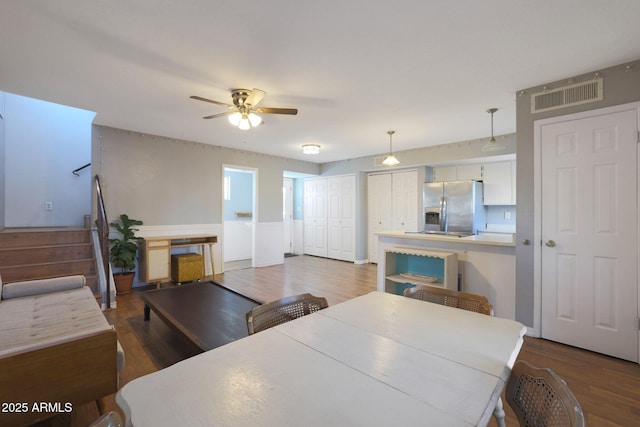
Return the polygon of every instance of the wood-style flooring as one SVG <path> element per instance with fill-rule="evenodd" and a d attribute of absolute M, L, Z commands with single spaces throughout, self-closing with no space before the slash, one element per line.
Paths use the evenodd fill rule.
<path fill-rule="evenodd" d="M 544 340 L 527 337 L 519 357 L 535 365 L 554 369 L 568 383 L 581 405 L 586 417 L 586 425 L 590 427 L 640 426 L 640 365 Z M 307 292 L 326 297 L 330 306 L 376 289 L 376 266 L 371 264 L 361 265 L 308 256 L 286 257 L 284 265 L 231 271 L 214 277 L 216 281 L 259 301 L 267 302 L 289 295 Z M 120 375 L 120 386 L 138 377 L 158 370 L 196 354 L 200 351 L 165 325 L 162 321 L 153 315 L 150 322 L 143 322 L 143 303 L 138 289 L 128 295 L 117 297 L 118 308 L 105 312 L 106 317 L 116 328 L 126 356 L 125 366 Z M 84 427 L 99 416 L 96 404 L 90 404 L 76 409 L 71 415 L 61 416 L 38 425 L 44 426 L 77 426 Z M 517 426 L 518 422 L 505 400 L 506 426 Z M 108 396 L 103 403 L 106 410 L 118 410 L 113 396 Z M 496 426 L 493 418 L 489 425 Z"/>

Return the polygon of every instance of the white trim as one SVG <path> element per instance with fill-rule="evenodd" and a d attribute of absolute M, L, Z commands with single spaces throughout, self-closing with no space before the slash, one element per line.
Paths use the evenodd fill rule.
<path fill-rule="evenodd" d="M 638 117 L 638 122 L 640 125 L 640 101 L 592 110 L 560 116 L 544 119 L 534 121 L 534 231 L 533 235 L 534 253 L 534 308 L 533 312 L 534 316 L 533 327 L 531 330 L 532 336 L 541 337 L 541 312 L 542 308 L 541 295 L 541 291 L 542 263 L 541 265 L 542 249 L 541 243 L 542 235 L 542 215 L 541 166 L 541 131 L 543 126 L 551 124 L 576 120 L 633 110 L 637 111 Z M 638 284 L 638 306 L 640 310 L 640 281 Z M 638 241 L 640 246 L 640 235 Z M 640 217 L 639 220 L 639 230 L 640 228 Z"/>

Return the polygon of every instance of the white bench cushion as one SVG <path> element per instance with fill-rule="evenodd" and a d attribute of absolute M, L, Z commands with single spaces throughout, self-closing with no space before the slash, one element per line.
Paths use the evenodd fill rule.
<path fill-rule="evenodd" d="M 30 347 L 40 347 L 44 344 L 50 345 L 59 342 L 66 341 L 69 336 L 78 336 L 85 332 L 94 332 L 111 328 L 99 307 L 91 291 L 87 286 L 76 289 L 35 295 L 27 297 L 4 300 L 0 302 L 0 356 L 10 353 L 19 348 Z"/>
<path fill-rule="evenodd" d="M 3 284 L 0 278 L 0 285 L 2 289 L 1 296 L 3 300 L 22 297 L 67 290 L 81 288 L 86 285 L 86 278 L 82 275 L 77 275 L 73 276 L 68 276 L 45 279 L 33 280 Z"/>

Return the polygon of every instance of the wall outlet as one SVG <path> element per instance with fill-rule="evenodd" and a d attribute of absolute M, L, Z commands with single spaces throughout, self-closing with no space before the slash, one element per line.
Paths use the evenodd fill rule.
<path fill-rule="evenodd" d="M 506 219 L 510 219 L 511 217 L 511 211 L 505 211 L 504 214 L 504 218 Z"/>
<path fill-rule="evenodd" d="M 53 209 L 53 202 L 51 201 L 45 201 L 44 208 L 47 211 L 52 211 Z"/>

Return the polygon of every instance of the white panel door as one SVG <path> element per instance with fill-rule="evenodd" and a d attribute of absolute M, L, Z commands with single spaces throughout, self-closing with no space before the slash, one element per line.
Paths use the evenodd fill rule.
<path fill-rule="evenodd" d="M 393 221 L 392 226 L 394 230 L 411 231 L 418 231 L 418 200 L 419 196 L 418 189 L 418 176 L 417 171 L 409 171 L 405 172 L 392 173 L 392 209 Z"/>
<path fill-rule="evenodd" d="M 340 204 L 340 255 L 339 259 L 346 261 L 355 261 L 355 210 L 356 206 L 355 199 L 356 195 L 355 188 L 355 176 L 351 175 L 349 176 L 344 176 L 340 178 L 341 183 Z"/>
<path fill-rule="evenodd" d="M 352 175 L 348 176 L 328 177 L 328 257 L 346 261 L 355 261 L 355 177 Z"/>
<path fill-rule="evenodd" d="M 338 177 L 332 177 L 328 179 L 328 258 L 340 259 L 341 249 L 341 179 Z"/>
<path fill-rule="evenodd" d="M 311 179 L 305 180 L 304 185 L 304 251 L 306 254 L 327 257 L 327 206 L 326 200 L 327 194 L 327 178 L 321 179 Z"/>
<path fill-rule="evenodd" d="M 544 338 L 638 362 L 638 260 L 637 109 L 587 118 L 541 125 L 542 242 L 541 249 L 541 331 Z"/>
<path fill-rule="evenodd" d="M 367 191 L 368 207 L 368 257 L 370 262 L 374 263 L 378 263 L 378 240 L 375 233 L 385 230 L 391 230 L 392 216 L 391 202 L 392 196 L 391 173 L 383 174 L 368 175 Z"/>

